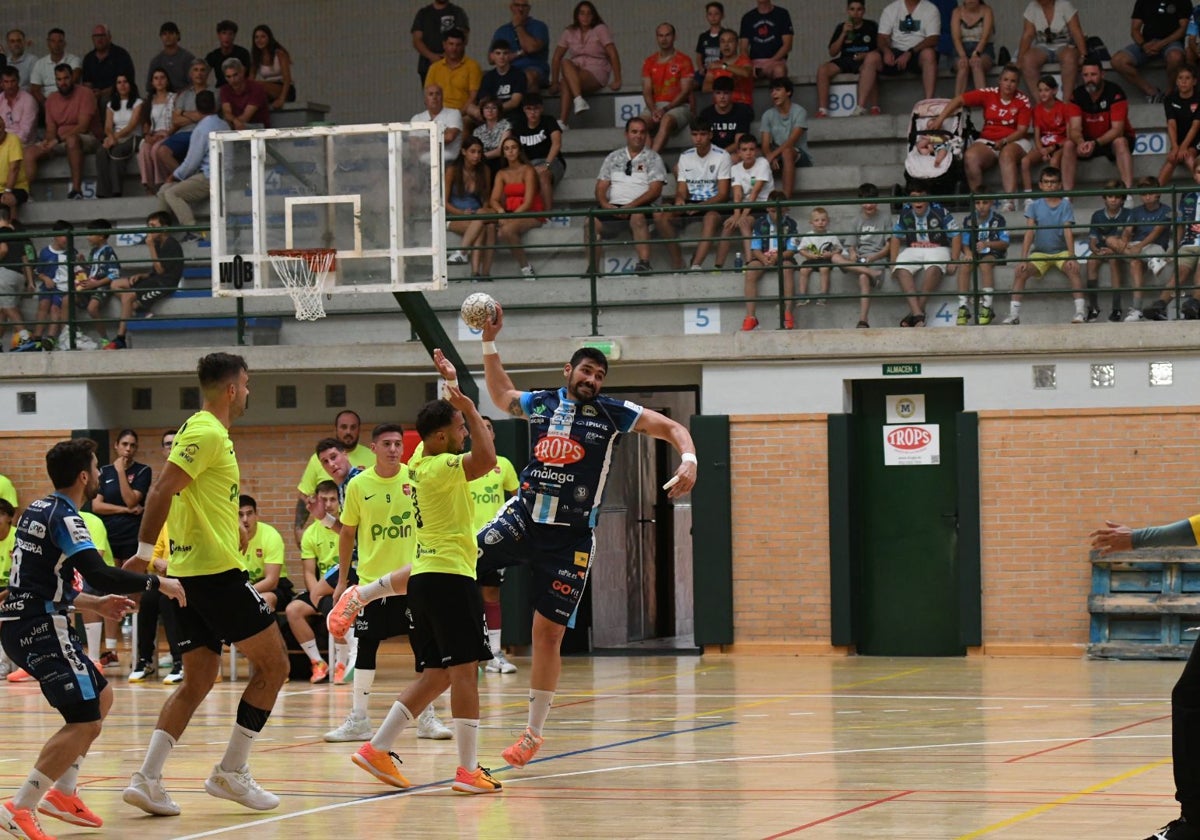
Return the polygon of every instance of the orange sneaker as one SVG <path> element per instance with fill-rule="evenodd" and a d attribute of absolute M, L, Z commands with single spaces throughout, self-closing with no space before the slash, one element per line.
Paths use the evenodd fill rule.
<path fill-rule="evenodd" d="M 742 326 L 742 331 L 751 331 L 757 328 L 759 324 L 759 322 L 757 318 L 753 316 L 746 316 L 743 321 Z"/>
<path fill-rule="evenodd" d="M 333 683 L 336 685 L 346 685 L 346 665 L 342 663 L 336 663 L 334 668 L 333 679 Z"/>
<path fill-rule="evenodd" d="M 39 823 L 36 812 L 30 809 L 18 809 L 13 805 L 12 800 L 7 800 L 0 807 L 0 829 L 13 837 L 29 840 L 55 840 L 52 836 L 44 832 Z"/>
<path fill-rule="evenodd" d="M 517 742 L 502 752 L 503 759 L 510 765 L 516 768 L 523 768 L 536 754 L 544 740 L 541 736 L 534 735 L 527 726 L 522 736 Z"/>
<path fill-rule="evenodd" d="M 407 789 L 412 785 L 400 772 L 397 766 L 400 760 L 397 754 L 376 749 L 368 742 L 363 744 L 352 757 L 352 762 L 373 775 L 386 784 L 402 789 Z"/>
<path fill-rule="evenodd" d="M 38 812 L 74 825 L 99 828 L 103 825 L 102 819 L 92 811 L 81 801 L 77 790 L 69 796 L 52 787 L 46 794 L 38 807 Z"/>
<path fill-rule="evenodd" d="M 329 676 L 329 668 L 327 663 L 323 661 L 311 662 L 311 670 L 310 683 L 315 684 L 326 682 Z"/>
<path fill-rule="evenodd" d="M 785 312 L 784 317 L 784 329 L 789 330 L 794 329 L 795 325 L 793 314 L 790 312 Z"/>
<path fill-rule="evenodd" d="M 329 631 L 339 642 L 343 641 L 355 618 L 365 605 L 358 597 L 358 589 L 357 585 L 351 585 L 344 592 L 327 617 L 327 627 Z"/>
<path fill-rule="evenodd" d="M 35 679 L 25 670 L 18 667 L 8 674 L 6 678 L 8 682 L 18 683 L 32 681 Z"/>
<path fill-rule="evenodd" d="M 487 768 L 479 766 L 473 771 L 469 771 L 460 765 L 457 769 L 455 779 L 451 786 L 454 791 L 472 794 L 496 793 L 502 790 L 502 784 L 493 778 Z"/>

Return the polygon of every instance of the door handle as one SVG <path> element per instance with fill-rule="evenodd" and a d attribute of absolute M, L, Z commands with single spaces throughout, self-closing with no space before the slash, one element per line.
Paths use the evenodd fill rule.
<path fill-rule="evenodd" d="M 640 518 L 636 521 L 640 524 L 656 524 L 656 519 L 650 518 L 651 519 Z"/>

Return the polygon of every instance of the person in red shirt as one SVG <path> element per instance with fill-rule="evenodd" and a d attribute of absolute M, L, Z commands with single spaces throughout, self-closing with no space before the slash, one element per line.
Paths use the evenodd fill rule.
<path fill-rule="evenodd" d="M 719 36 L 719 44 L 720 52 L 719 61 L 706 68 L 701 85 L 702 93 L 712 93 L 714 81 L 719 78 L 728 77 L 734 80 L 733 102 L 753 106 L 754 72 L 751 60 L 747 55 L 738 53 L 738 33 L 730 29 L 723 29 Z"/>
<path fill-rule="evenodd" d="M 641 115 L 654 135 L 652 150 L 659 153 L 672 134 L 688 126 L 692 117 L 691 100 L 694 83 L 694 68 L 690 58 L 674 48 L 675 30 L 672 24 L 664 22 L 656 27 L 657 52 L 649 56 L 642 65 L 642 88 L 646 109 Z"/>
<path fill-rule="evenodd" d="M 1069 191 L 1074 189 L 1076 164 L 1077 160 L 1075 144 L 1068 135 L 1070 107 L 1058 97 L 1058 84 L 1054 76 L 1046 74 L 1040 77 L 1037 86 L 1038 104 L 1032 109 L 1032 119 L 1034 131 L 1033 147 L 1021 160 L 1022 188 L 1027 193 L 1032 192 L 1032 173 L 1035 168 L 1046 164 L 1062 170 L 1063 188 Z"/>
<path fill-rule="evenodd" d="M 939 130 L 945 119 L 964 107 L 982 107 L 984 111 L 984 124 L 979 136 L 964 152 L 964 168 L 969 187 L 973 192 L 982 189 L 984 172 L 999 163 L 1004 192 L 1016 192 L 1019 161 L 1033 146 L 1027 135 L 1032 117 L 1028 98 L 1018 91 L 1020 71 L 1014 64 L 1004 66 L 997 87 L 973 90 L 954 97 L 929 124 L 929 130 Z M 1001 205 L 1002 212 L 1015 211 L 1015 204 L 1010 198 Z"/>
<path fill-rule="evenodd" d="M 1200 93 L 1196 88 L 1197 79 L 1195 67 L 1185 64 L 1177 70 L 1175 81 L 1176 89 L 1165 97 L 1164 107 L 1167 123 L 1167 132 L 1170 145 L 1158 177 L 1159 184 L 1165 186 L 1169 183 L 1177 167 L 1183 165 L 1191 173 L 1194 169 L 1200 143 Z"/>
<path fill-rule="evenodd" d="M 1068 125 L 1069 138 L 1075 143 L 1078 161 L 1090 161 L 1102 156 L 1116 164 L 1121 181 L 1128 188 L 1133 188 L 1133 170 L 1132 151 L 1135 134 L 1128 115 L 1128 101 L 1124 91 L 1117 85 L 1103 79 L 1103 67 L 1097 59 L 1087 58 L 1081 68 L 1082 85 L 1074 91 L 1069 108 L 1070 118 Z M 1126 207 L 1133 209 L 1132 195 L 1127 196 Z"/>

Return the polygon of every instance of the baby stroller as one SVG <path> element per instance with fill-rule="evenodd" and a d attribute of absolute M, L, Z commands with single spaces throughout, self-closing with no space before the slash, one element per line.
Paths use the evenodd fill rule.
<path fill-rule="evenodd" d="M 974 131 L 969 114 L 961 110 L 946 119 L 938 130 L 929 130 L 928 125 L 943 109 L 950 100 L 944 99 L 919 100 L 912 109 L 905 162 L 905 192 L 917 186 L 927 189 L 931 196 L 946 196 L 965 191 L 963 157 L 964 151 Z"/>

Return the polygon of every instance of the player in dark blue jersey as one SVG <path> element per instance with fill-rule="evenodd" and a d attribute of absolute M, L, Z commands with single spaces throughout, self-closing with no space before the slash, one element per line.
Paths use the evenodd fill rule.
<path fill-rule="evenodd" d="M 181 602 L 184 597 L 181 585 L 173 579 L 130 572 L 108 566 L 95 547 L 78 508 L 96 494 L 100 483 L 94 442 L 85 438 L 57 443 L 46 455 L 47 470 L 56 492 L 30 504 L 17 523 L 8 596 L 0 608 L 0 641 L 8 657 L 38 680 L 44 697 L 63 716 L 65 724 L 44 746 L 31 773 L 13 798 L 0 805 L 0 829 L 16 837 L 46 838 L 37 820 L 37 812 L 78 825 L 98 827 L 103 823 L 79 798 L 75 787 L 80 764 L 99 732 L 114 698 L 106 680 L 86 656 L 68 615 L 73 606 L 86 608 L 118 621 L 135 606 L 133 601 L 118 594 L 94 595 L 78 592 L 74 583 L 77 570 L 92 588 L 105 593 L 160 592 Z"/>
<path fill-rule="evenodd" d="M 479 553 L 477 575 L 522 562 L 532 566 L 535 603 L 528 726 L 519 741 L 502 752 L 505 760 L 514 767 L 524 767 L 538 750 L 561 669 L 560 646 L 567 627 L 572 621 L 587 580 L 594 553 L 593 533 L 612 461 L 612 449 L 618 435 L 637 431 L 672 444 L 681 456 L 681 462 L 666 487 L 672 500 L 689 492 L 695 484 L 698 466 L 692 439 L 686 427 L 648 408 L 600 394 L 609 367 L 604 354 L 593 348 L 579 348 L 564 367 L 565 386 L 553 391 L 523 392 L 516 388 L 501 364 L 494 341 L 503 324 L 503 312 L 498 304 L 495 321 L 482 329 L 485 380 L 492 401 L 513 416 L 529 420 L 534 456 L 522 472 L 519 492 L 477 536 Z"/>

